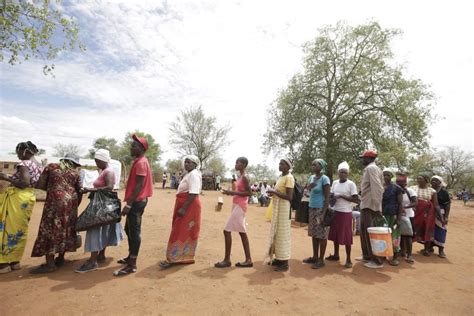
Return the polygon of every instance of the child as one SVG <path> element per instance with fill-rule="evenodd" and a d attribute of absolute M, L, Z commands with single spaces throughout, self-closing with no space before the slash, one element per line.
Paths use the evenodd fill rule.
<path fill-rule="evenodd" d="M 250 251 L 248 237 L 246 233 L 246 223 L 245 216 L 248 204 L 248 197 L 252 195 L 252 194 L 248 178 L 245 173 L 245 170 L 248 164 L 247 158 L 243 157 L 239 157 L 236 161 L 235 170 L 239 171 L 240 175 L 237 181 L 235 190 L 230 191 L 228 190 L 222 190 L 224 194 L 233 196 L 233 206 L 231 215 L 224 229 L 225 243 L 225 255 L 224 260 L 215 264 L 215 268 L 225 268 L 231 266 L 230 258 L 232 242 L 231 232 L 234 231 L 239 232 L 241 238 L 246 258 L 245 262 L 240 262 L 236 264 L 236 267 L 242 267 L 244 268 L 253 267 Z"/>

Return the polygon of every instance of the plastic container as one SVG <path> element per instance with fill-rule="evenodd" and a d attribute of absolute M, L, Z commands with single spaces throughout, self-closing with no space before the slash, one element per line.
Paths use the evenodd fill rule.
<path fill-rule="evenodd" d="M 387 227 L 371 227 L 367 228 L 367 232 L 368 231 L 373 255 L 383 257 L 393 257 L 393 249 L 391 233 L 391 229 Z"/>

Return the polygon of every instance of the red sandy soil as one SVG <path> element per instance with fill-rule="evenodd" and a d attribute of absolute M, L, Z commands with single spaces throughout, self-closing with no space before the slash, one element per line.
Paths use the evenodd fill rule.
<path fill-rule="evenodd" d="M 231 197 L 224 197 L 223 212 L 214 212 L 219 192 L 205 191 L 201 198 L 203 206 L 201 232 L 195 265 L 179 266 L 162 272 L 157 265 L 164 256 L 170 230 L 175 191 L 156 189 L 145 211 L 142 229 L 142 246 L 138 263 L 138 272 L 131 276 L 115 277 L 111 274 L 121 266 L 114 261 L 127 254 L 127 242 L 107 250 L 108 260 L 95 272 L 84 274 L 74 273 L 74 269 L 80 266 L 88 256 L 81 250 L 66 255 L 67 263 L 58 272 L 40 276 L 30 275 L 28 271 L 43 262 L 43 258 L 29 258 L 35 240 L 43 205 L 42 201 L 36 204 L 31 221 L 28 244 L 22 263 L 23 269 L 0 276 L 1 309 L 0 315 L 41 314 L 59 315 L 106 314 L 146 315 L 151 314 L 245 314 L 258 315 L 279 314 L 370 315 L 374 314 L 395 315 L 448 315 L 472 315 L 474 310 L 473 279 L 473 207 L 464 207 L 460 201 L 453 201 L 446 251 L 449 259 L 442 259 L 435 255 L 424 257 L 417 253 L 421 245 L 414 246 L 416 264 L 410 265 L 403 261 L 398 268 L 387 265 L 382 270 L 369 270 L 355 260 L 353 269 L 345 269 L 342 265 L 346 257 L 341 246 L 341 263 L 328 262 L 323 269 L 315 270 L 301 263 L 302 259 L 311 255 L 311 241 L 305 228 L 293 224 L 292 235 L 292 257 L 289 271 L 285 273 L 274 272 L 262 262 L 270 227 L 264 216 L 265 209 L 251 204 L 248 213 L 248 231 L 255 268 L 245 269 L 234 268 L 216 269 L 212 265 L 223 258 L 224 244 L 222 231 L 231 209 Z M 240 237 L 235 233 L 232 261 L 235 263 L 244 259 Z M 361 254 L 359 239 L 357 235 L 354 239 L 353 259 Z M 328 243 L 327 255 L 332 251 L 332 243 Z M 81 210 L 85 208 L 87 200 L 83 201 Z"/>

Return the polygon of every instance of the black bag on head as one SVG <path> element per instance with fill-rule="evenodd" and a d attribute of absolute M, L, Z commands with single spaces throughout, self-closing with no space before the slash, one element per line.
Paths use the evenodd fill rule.
<path fill-rule="evenodd" d="M 84 231 L 92 228 L 111 224 L 119 222 L 121 218 L 121 202 L 116 192 L 104 190 L 98 190 L 100 191 L 90 193 L 90 202 L 84 211 L 79 215 L 76 225 L 76 231 Z"/>

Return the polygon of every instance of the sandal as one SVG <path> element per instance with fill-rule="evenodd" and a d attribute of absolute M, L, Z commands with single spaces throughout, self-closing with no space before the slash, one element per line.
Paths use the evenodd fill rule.
<path fill-rule="evenodd" d="M 47 265 L 48 264 L 43 264 L 39 266 L 31 270 L 30 269 L 30 274 L 42 274 L 55 272 L 58 268 L 55 266 L 52 267 Z"/>
<path fill-rule="evenodd" d="M 313 269 L 319 269 L 324 267 L 325 265 L 324 261 L 319 261 L 315 263 L 312 266 Z"/>
<path fill-rule="evenodd" d="M 352 268 L 353 267 L 352 262 L 348 261 L 347 260 L 344 266 L 346 268 Z"/>
<path fill-rule="evenodd" d="M 128 265 L 123 268 L 114 272 L 113 275 L 116 276 L 120 276 L 129 275 L 127 274 L 135 273 L 137 270 L 136 266 Z"/>
<path fill-rule="evenodd" d="M 413 264 L 415 262 L 412 256 L 407 256 L 405 259 L 406 262 L 410 264 Z"/>
<path fill-rule="evenodd" d="M 164 270 L 172 267 L 173 265 L 173 264 L 167 261 L 161 261 L 159 264 L 160 268 Z"/>
<path fill-rule="evenodd" d="M 253 267 L 253 263 L 252 262 L 248 263 L 242 263 L 238 262 L 235 266 L 237 267 L 244 268 L 249 268 Z"/>
<path fill-rule="evenodd" d="M 223 262 L 219 262 L 215 264 L 214 265 L 215 268 L 224 268 L 231 267 L 231 265 L 232 265 L 230 261 L 221 261 Z"/>
<path fill-rule="evenodd" d="M 394 260 L 389 260 L 389 264 L 392 266 L 398 266 L 400 263 L 398 259 L 392 259 Z"/>
<path fill-rule="evenodd" d="M 431 254 L 428 250 L 424 249 L 426 250 L 424 250 L 421 252 L 423 256 L 429 257 Z"/>
<path fill-rule="evenodd" d="M 327 259 L 325 260 L 334 261 L 338 261 L 340 260 L 339 256 L 331 255 L 330 255 L 324 259 Z"/>
<path fill-rule="evenodd" d="M 313 264 L 317 263 L 317 259 L 313 257 L 309 257 L 305 259 L 303 259 L 303 263 L 308 264 Z"/>
<path fill-rule="evenodd" d="M 122 258 L 117 261 L 117 263 L 122 264 L 128 264 L 129 257 L 124 257 L 126 258 Z"/>

